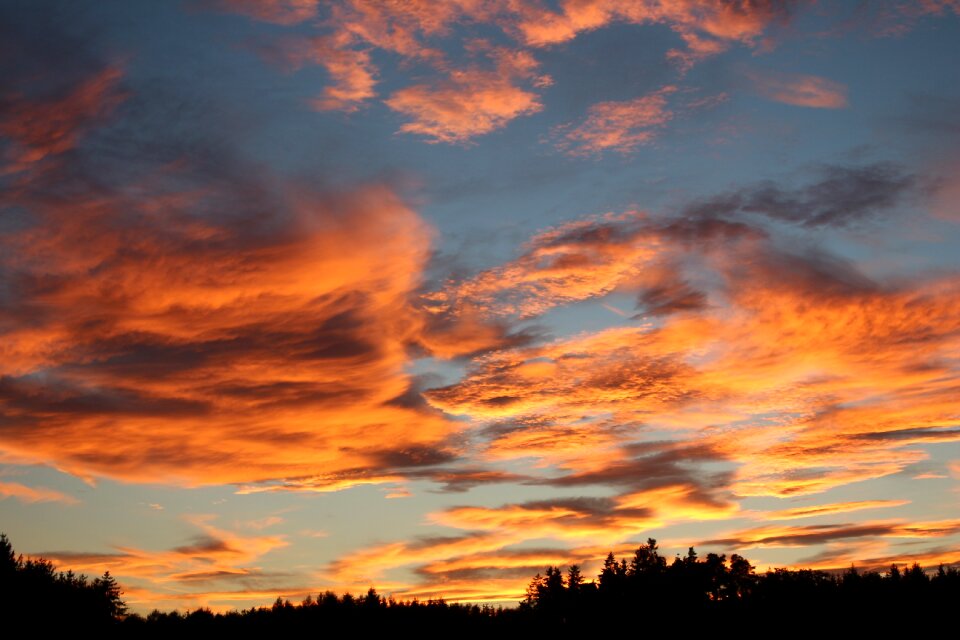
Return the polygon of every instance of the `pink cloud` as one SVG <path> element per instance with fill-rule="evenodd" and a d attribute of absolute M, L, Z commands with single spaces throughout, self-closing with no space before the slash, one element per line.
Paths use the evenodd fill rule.
<path fill-rule="evenodd" d="M 0 482 L 0 499 L 12 497 L 26 503 L 45 502 L 59 502 L 67 504 L 77 504 L 78 500 L 61 492 L 41 487 L 31 487 L 18 483 Z"/>
<path fill-rule="evenodd" d="M 675 115 L 667 108 L 667 96 L 676 91 L 676 87 L 668 86 L 653 93 L 630 100 L 602 102 L 591 106 L 584 121 L 574 128 L 567 125 L 555 131 L 563 136 L 557 146 L 571 155 L 589 155 L 611 150 L 624 154 L 632 152 L 640 145 L 649 143 L 658 135 L 660 130 Z"/>
<path fill-rule="evenodd" d="M 688 48 L 673 50 L 667 55 L 686 69 L 702 59 L 723 52 L 733 43 L 754 44 L 772 22 L 785 19 L 788 12 L 787 4 L 768 0 L 720 2 L 705 0 L 660 0 L 653 2 L 625 2 L 614 0 L 569 0 L 561 2 L 557 12 L 537 5 L 521 5 L 516 18 L 504 23 L 506 30 L 518 33 L 520 39 L 530 46 L 546 46 L 566 42 L 575 38 L 581 33 L 598 29 L 617 22 L 638 25 L 665 24 L 680 36 Z"/>
<path fill-rule="evenodd" d="M 352 112 L 357 110 L 361 103 L 375 96 L 378 70 L 372 61 L 370 49 L 356 48 L 358 44 L 353 35 L 344 30 L 330 35 L 307 37 L 286 37 L 269 44 L 257 43 L 253 45 L 254 50 L 268 62 L 286 72 L 295 72 L 307 65 L 319 65 L 326 71 L 329 81 L 318 96 L 309 102 L 317 111 L 337 111 Z"/>
<path fill-rule="evenodd" d="M 401 132 L 426 136 L 430 142 L 460 143 L 503 127 L 513 119 L 538 112 L 543 108 L 537 94 L 516 84 L 524 81 L 533 86 L 541 86 L 550 80 L 536 74 L 537 63 L 530 54 L 522 51 L 494 50 L 491 54 L 495 61 L 495 69 L 470 68 L 452 71 L 446 79 L 436 84 L 418 84 L 397 91 L 384 102 L 409 120 L 400 127 Z"/>
<path fill-rule="evenodd" d="M 836 109 L 848 106 L 846 85 L 817 76 L 810 75 L 765 72 L 748 74 L 757 93 L 767 99 L 787 104 L 806 107 Z"/>
<path fill-rule="evenodd" d="M 706 57 L 721 53 L 735 42 L 752 46 L 771 23 L 787 15 L 779 3 L 762 1 L 708 2 L 704 0 L 685 0 L 632 3 L 597 0 L 565 1 L 555 9 L 538 2 L 517 3 L 511 0 L 470 0 L 387 2 L 364 0 L 345 0 L 324 4 L 325 18 L 311 46 L 301 48 L 296 66 L 308 61 L 325 67 L 331 82 L 311 104 L 317 110 L 355 111 L 360 103 L 373 97 L 377 74 L 370 52 L 379 50 L 398 55 L 404 67 L 425 66 L 438 75 L 397 90 L 384 102 L 406 118 L 399 131 L 424 136 L 428 142 L 460 143 L 505 127 L 511 120 L 543 110 L 540 97 L 533 89 L 549 84 L 549 78 L 536 75 L 531 49 L 568 42 L 582 33 L 614 24 L 668 25 L 685 45 L 666 54 L 684 70 Z M 622 103 L 608 102 L 595 105 L 586 122 L 570 133 L 576 153 L 590 153 L 599 148 L 612 148 L 625 152 L 651 139 L 671 114 L 664 108 L 660 94 Z M 493 50 L 494 70 L 450 59 L 449 47 L 437 47 L 436 40 L 454 36 L 453 27 L 471 24 L 491 26 L 517 41 L 518 50 Z M 317 0 L 220 0 L 219 7 L 258 19 L 291 26 L 317 14 Z M 470 57 L 478 52 L 477 41 L 459 36 L 460 44 Z"/>
<path fill-rule="evenodd" d="M 355 111 L 360 103 L 375 96 L 376 69 L 372 63 L 369 51 L 347 48 L 344 43 L 335 38 L 316 38 L 313 42 L 313 54 L 317 63 L 324 67 L 330 78 L 331 84 L 325 88 L 320 96 L 312 101 L 312 106 L 318 110 L 325 111 L 330 110 Z"/>
<path fill-rule="evenodd" d="M 0 116 L 0 135 L 7 137 L 14 143 L 6 155 L 7 166 L 0 165 L 0 174 L 22 171 L 45 160 L 62 154 L 75 147 L 80 137 L 91 127 L 102 122 L 127 96 L 119 87 L 123 74 L 119 68 L 108 67 L 78 83 L 63 95 L 39 99 L 27 99 L 21 96 L 4 96 L 3 112 Z"/>

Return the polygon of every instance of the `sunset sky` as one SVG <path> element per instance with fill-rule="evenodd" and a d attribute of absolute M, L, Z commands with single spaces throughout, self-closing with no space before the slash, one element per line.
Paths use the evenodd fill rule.
<path fill-rule="evenodd" d="M 960 563 L 960 0 L 813 1 L 735 0 L 0 0 L 0 526 L 18 551 L 91 576 L 110 570 L 133 610 L 248 607 L 330 590 L 510 604 L 545 566 L 580 563 L 589 578 L 608 551 L 627 554 L 651 536 L 669 559 L 688 550 L 740 553 L 759 567 L 884 568 L 892 562 Z"/>

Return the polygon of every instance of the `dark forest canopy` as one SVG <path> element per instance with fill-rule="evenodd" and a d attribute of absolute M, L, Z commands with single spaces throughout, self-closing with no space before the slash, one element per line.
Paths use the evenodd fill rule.
<path fill-rule="evenodd" d="M 272 606 L 216 614 L 203 607 L 186 613 L 154 611 L 148 615 L 128 614 L 119 586 L 108 572 L 93 580 L 67 572 L 60 572 L 47 560 L 18 557 L 5 535 L 0 534 L 0 579 L 3 620 L 42 620 L 42 627 L 100 628 L 119 636 L 154 637 L 310 631 L 382 633 L 409 631 L 428 637 L 453 632 L 466 637 L 527 633 L 546 628 L 592 629 L 634 624 L 648 631 L 679 623 L 685 630 L 734 630 L 727 625 L 739 624 L 738 635 L 751 637 L 787 620 L 793 629 L 865 631 L 909 627 L 909 622 L 948 614 L 960 601 L 960 571 L 953 567 L 926 571 L 916 563 L 904 570 L 893 564 L 886 573 L 849 569 L 843 572 L 777 569 L 758 574 L 743 556 L 708 553 L 703 559 L 692 549 L 668 563 L 653 538 L 638 547 L 631 559 L 608 555 L 597 578 L 587 581 L 578 566 L 547 568 L 532 579 L 518 607 L 508 609 L 432 600 L 399 601 L 381 596 L 372 588 L 363 596 L 327 592 L 295 604 L 278 597 Z"/>
<path fill-rule="evenodd" d="M 44 627 L 60 624 L 68 624 L 81 628 L 109 626 L 124 618 L 127 608 L 121 597 L 120 586 L 106 570 L 101 577 L 91 580 L 83 575 L 77 575 L 70 571 L 57 571 L 52 563 L 43 559 L 26 559 L 15 554 L 12 546 L 5 534 L 0 534 L 0 609 L 4 620 L 16 619 L 43 621 Z"/>

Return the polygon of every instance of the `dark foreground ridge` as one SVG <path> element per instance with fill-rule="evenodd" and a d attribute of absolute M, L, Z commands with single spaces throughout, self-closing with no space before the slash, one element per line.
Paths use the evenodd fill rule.
<path fill-rule="evenodd" d="M 586 581 L 578 567 L 549 567 L 531 580 L 524 600 L 515 608 L 446 603 L 442 600 L 398 601 L 380 596 L 372 587 L 363 597 L 328 592 L 296 604 L 279 599 L 271 606 L 219 614 L 203 608 L 185 613 L 152 611 L 147 617 L 128 613 L 119 585 L 107 572 L 95 580 L 58 570 L 48 560 L 17 557 L 7 537 L 0 533 L 0 613 L 7 629 L 36 626 L 37 631 L 61 629 L 98 631 L 107 636 L 139 638 L 259 636 L 276 638 L 276 634 L 390 636 L 400 633 L 423 637 L 515 637 L 542 634 L 544 630 L 588 632 L 607 631 L 632 637 L 670 632 L 710 633 L 719 637 L 763 637 L 811 633 L 833 638 L 842 633 L 922 631 L 953 627 L 960 598 L 960 570 L 941 566 L 932 573 L 915 564 L 902 571 L 894 563 L 886 573 L 858 571 L 853 567 L 841 573 L 779 569 L 758 574 L 745 558 L 711 553 L 701 560 L 693 549 L 668 564 L 653 539 L 638 547 L 630 561 L 609 554 L 597 579 Z"/>

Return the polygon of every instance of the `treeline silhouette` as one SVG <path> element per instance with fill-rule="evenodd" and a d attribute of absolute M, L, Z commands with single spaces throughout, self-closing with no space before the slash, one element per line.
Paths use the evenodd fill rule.
<path fill-rule="evenodd" d="M 127 611 L 126 605 L 121 598 L 120 586 L 108 572 L 92 580 L 83 575 L 76 575 L 72 571 L 58 572 L 52 563 L 43 559 L 26 559 L 16 555 L 10 542 L 5 534 L 0 533 L 0 619 L 8 622 L 12 620 L 29 620 L 42 622 L 45 627 L 70 624 L 79 628 L 108 628 L 117 625 Z"/>
<path fill-rule="evenodd" d="M 682 617 L 688 625 L 709 626 L 709 620 L 746 621 L 762 624 L 789 622 L 803 628 L 829 623 L 847 628 L 877 628 L 889 630 L 902 624 L 894 615 L 946 614 L 960 604 L 960 571 L 940 565 L 931 575 L 916 563 L 903 570 L 894 563 L 885 574 L 874 571 L 861 572 L 852 566 L 844 572 L 777 569 L 758 574 L 746 558 L 733 553 L 728 561 L 725 555 L 709 553 L 702 560 L 691 546 L 685 557 L 676 556 L 670 563 L 660 553 L 655 539 L 649 538 L 628 561 L 609 554 L 596 581 L 586 582 L 576 565 L 569 567 L 565 576 L 559 567 L 550 567 L 532 579 L 522 606 L 543 621 L 553 621 L 578 627 L 613 616 L 622 616 L 641 607 L 644 611 Z"/>
<path fill-rule="evenodd" d="M 295 604 L 278 597 L 273 605 L 217 614 L 204 607 L 183 613 L 154 611 L 148 615 L 128 614 L 118 584 L 107 572 L 93 581 L 69 572 L 58 572 L 49 561 L 17 558 L 6 536 L 0 534 L 2 603 L 0 609 L 7 624 L 17 620 L 41 621 L 44 627 L 96 628 L 118 637 L 155 638 L 288 633 L 349 633 L 361 635 L 415 633 L 420 637 L 477 637 L 530 635 L 547 630 L 585 632 L 601 629 L 632 629 L 630 636 L 677 630 L 752 637 L 777 633 L 888 633 L 894 630 L 918 631 L 937 620 L 950 621 L 960 600 L 960 570 L 941 566 L 932 573 L 915 564 L 903 570 L 893 564 L 887 572 L 849 570 L 839 572 L 777 569 L 758 574 L 743 556 L 708 553 L 702 560 L 693 549 L 668 563 L 651 537 L 628 559 L 608 555 L 597 578 L 587 581 L 578 566 L 548 568 L 530 581 L 524 600 L 512 608 L 447 603 L 443 600 L 399 601 L 381 596 L 371 587 L 363 596 L 327 592 Z"/>

